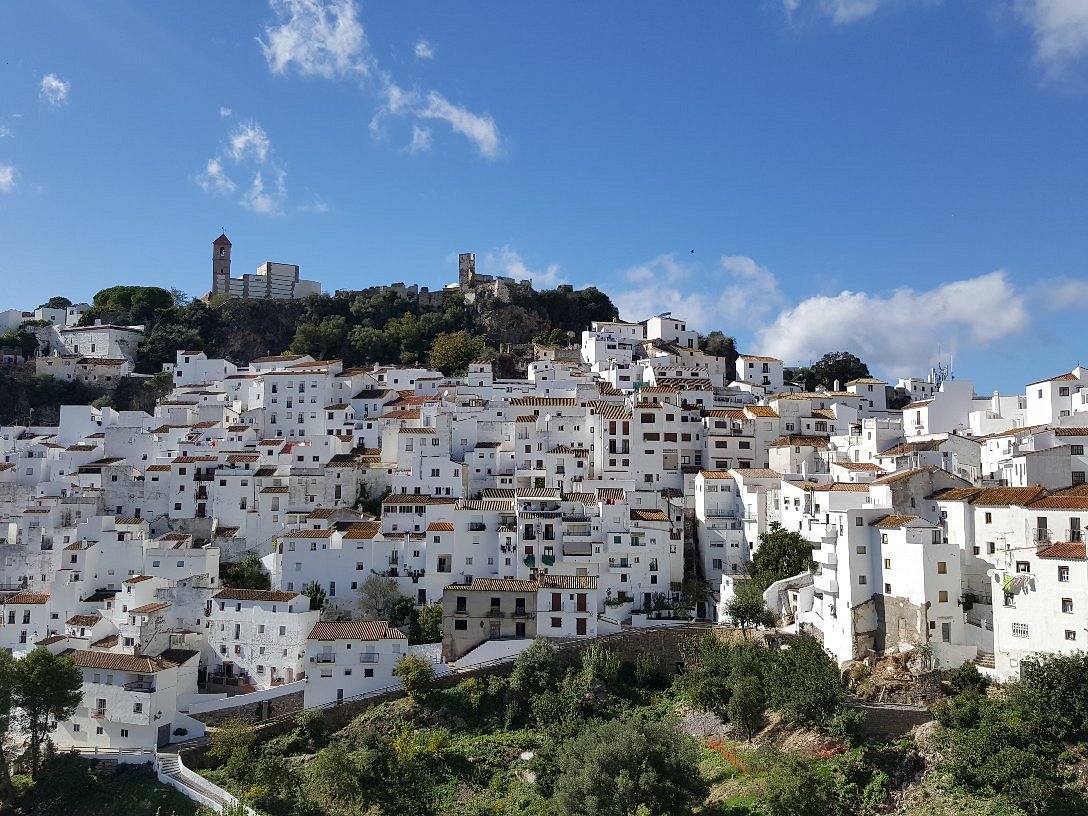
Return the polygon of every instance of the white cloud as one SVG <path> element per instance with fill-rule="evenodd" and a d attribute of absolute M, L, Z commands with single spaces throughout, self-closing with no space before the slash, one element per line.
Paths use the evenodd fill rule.
<path fill-rule="evenodd" d="M 15 179 L 16 172 L 14 167 L 10 165 L 0 165 L 0 193 L 11 193 L 16 187 Z"/>
<path fill-rule="evenodd" d="M 1020 18 L 1032 28 L 1036 50 L 1035 59 L 1045 70 L 1049 79 L 1059 79 L 1066 75 L 1071 66 L 1088 56 L 1088 4 L 1083 0 L 1016 0 L 1016 8 Z"/>
<path fill-rule="evenodd" d="M 476 145 L 481 155 L 493 159 L 498 157 L 502 151 L 502 143 L 497 126 L 491 116 L 475 114 L 462 107 L 452 104 L 436 91 L 431 91 L 426 98 L 426 106 L 418 111 L 417 115 L 426 119 L 436 119 L 446 121 L 451 127 L 453 131 L 462 134 Z"/>
<path fill-rule="evenodd" d="M 519 281 L 531 278 L 536 288 L 552 288 L 563 281 L 558 264 L 553 263 L 538 271 L 531 270 L 524 262 L 520 254 L 507 244 L 494 251 L 485 253 L 478 260 L 478 269 L 481 274 L 505 276 Z"/>
<path fill-rule="evenodd" d="M 369 127 L 373 138 L 383 138 L 383 122 L 390 116 L 402 116 L 417 120 L 441 120 L 473 143 L 484 158 L 495 159 L 502 155 L 503 142 L 497 125 L 491 115 L 475 113 L 451 102 L 437 90 L 424 92 L 402 88 L 389 71 L 381 70 L 368 42 L 353 0 L 268 0 L 279 21 L 279 25 L 266 27 L 263 38 L 257 38 L 270 68 L 274 74 L 283 74 L 293 65 L 300 75 L 331 79 L 348 76 L 371 80 L 364 86 L 378 94 L 379 103 Z M 414 122 L 411 152 L 419 152 L 431 145 L 429 129 L 426 136 L 419 136 Z M 432 59 L 435 51 L 427 40 L 420 40 L 413 46 L 417 59 Z"/>
<path fill-rule="evenodd" d="M 806 362 L 830 351 L 851 351 L 874 367 L 895 376 L 928 369 L 939 345 L 946 353 L 985 348 L 1026 328 L 1031 320 L 1023 293 L 1017 291 L 1002 270 L 973 278 L 945 283 L 925 292 L 903 287 L 886 296 L 847 291 L 834 296 L 814 296 L 780 312 L 774 322 L 756 332 L 758 351 L 778 356 L 790 363 Z"/>
<path fill-rule="evenodd" d="M 368 75 L 372 60 L 363 27 L 357 18 L 355 5 L 349 0 L 333 0 L 327 4 L 316 0 L 270 0 L 270 6 L 282 24 L 265 28 L 264 38 L 257 38 L 272 73 L 283 74 L 292 64 L 302 76 L 316 75 L 326 78 L 349 75 Z"/>
<path fill-rule="evenodd" d="M 233 112 L 231 108 L 223 106 L 219 107 L 219 116 L 222 118 L 228 118 L 232 116 Z"/>
<path fill-rule="evenodd" d="M 208 160 L 205 171 L 196 177 L 197 184 L 207 193 L 230 194 L 236 190 L 236 184 L 224 172 L 221 161 L 214 158 Z"/>
<path fill-rule="evenodd" d="M 844 24 L 854 22 L 874 14 L 885 0 L 822 0 L 822 11 L 837 24 Z"/>
<path fill-rule="evenodd" d="M 661 255 L 647 263 L 631 267 L 623 273 L 627 280 L 639 285 L 632 291 L 623 292 L 614 299 L 625 319 L 639 320 L 667 309 L 686 320 L 690 328 L 705 332 L 716 329 L 735 332 L 739 329 L 755 329 L 774 311 L 782 307 L 783 299 L 773 274 L 750 258 L 743 256 L 722 256 L 719 261 L 720 272 L 708 274 L 700 269 L 697 262 L 683 262 L 673 253 Z M 713 292 L 687 292 L 685 282 L 697 279 L 703 281 L 714 280 L 716 287 Z"/>
<path fill-rule="evenodd" d="M 194 178 L 204 192 L 219 195 L 233 195 L 240 189 L 232 177 L 252 175 L 252 182 L 239 196 L 236 203 L 253 212 L 264 215 L 282 215 L 285 211 L 287 202 L 286 173 L 273 158 L 273 148 L 269 137 L 259 123 L 251 121 L 237 124 L 219 153 L 207 161 L 204 171 Z M 266 179 L 273 179 L 270 190 L 266 185 Z M 234 168 L 228 175 L 227 166 Z"/>
<path fill-rule="evenodd" d="M 239 203 L 244 207 L 255 213 L 263 215 L 281 215 L 286 201 L 285 171 L 272 169 L 275 180 L 275 186 L 273 190 L 266 192 L 263 175 L 260 170 L 255 173 L 252 185 L 243 195 Z"/>
<path fill-rule="evenodd" d="M 434 57 L 434 52 L 433 48 L 429 42 L 425 40 L 420 40 L 415 43 L 414 50 L 416 59 L 421 60 L 432 60 Z"/>
<path fill-rule="evenodd" d="M 43 76 L 40 85 L 40 95 L 44 100 L 53 105 L 60 105 L 65 103 L 68 97 L 70 88 L 70 83 L 65 82 L 55 75 L 51 73 Z"/>
<path fill-rule="evenodd" d="M 5 126 L 0 125 L 0 138 L 6 138 L 14 136 L 14 132 L 9 128 Z"/>
<path fill-rule="evenodd" d="M 230 137 L 230 154 L 235 162 L 240 162 L 250 154 L 257 162 L 262 163 L 266 161 L 271 146 L 270 141 L 266 133 L 260 125 L 254 122 L 248 122 L 240 125 Z"/>
<path fill-rule="evenodd" d="M 297 208 L 299 212 L 315 214 L 324 214 L 329 212 L 330 208 L 328 204 L 321 200 L 315 200 L 310 203 L 302 205 Z"/>
<path fill-rule="evenodd" d="M 430 129 L 413 124 L 413 130 L 412 139 L 407 149 L 411 153 L 424 152 L 431 148 L 432 136 Z"/>

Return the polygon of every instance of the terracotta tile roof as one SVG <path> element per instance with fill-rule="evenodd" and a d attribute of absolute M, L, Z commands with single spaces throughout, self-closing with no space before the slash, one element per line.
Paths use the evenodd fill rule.
<path fill-rule="evenodd" d="M 454 525 L 449 522 L 430 522 L 427 527 L 427 532 L 454 532 Z"/>
<path fill-rule="evenodd" d="M 597 589 L 598 576 L 588 576 L 555 575 L 550 574 L 541 576 L 538 580 L 539 588 L 546 589 L 590 590 Z"/>
<path fill-rule="evenodd" d="M 777 418 L 779 415 L 775 409 L 769 406 L 746 406 L 744 410 L 752 417 L 761 418 Z"/>
<path fill-rule="evenodd" d="M 744 409 L 713 409 L 705 412 L 706 417 L 719 418 L 725 418 L 737 421 L 743 421 L 748 419 L 743 410 Z"/>
<path fill-rule="evenodd" d="M 398 429 L 398 432 L 402 434 L 431 435 L 437 434 L 434 428 L 424 427 L 403 427 Z"/>
<path fill-rule="evenodd" d="M 1028 387 L 1048 382 L 1058 382 L 1075 381 L 1079 378 L 1072 372 L 1068 372 L 1055 376 L 1046 378 L 1033 382 L 1027 384 Z"/>
<path fill-rule="evenodd" d="M 298 529 L 285 532 L 282 537 L 287 538 L 312 539 L 330 538 L 333 534 L 334 530 L 330 529 Z"/>
<path fill-rule="evenodd" d="M 767 468 L 736 468 L 729 471 L 735 478 L 739 477 L 765 479 L 781 479 L 783 473 Z"/>
<path fill-rule="evenodd" d="M 927 498 L 938 501 L 966 501 L 972 499 L 984 492 L 987 488 L 975 487 L 965 487 L 961 488 L 947 488 L 930 495 Z"/>
<path fill-rule="evenodd" d="M 782 360 L 773 357 L 743 354 L 738 354 L 739 359 L 749 360 L 759 362 L 782 362 Z"/>
<path fill-rule="evenodd" d="M 54 635 L 35 642 L 35 646 L 48 646 L 62 641 L 67 640 L 67 636 L 58 634 L 59 635 Z"/>
<path fill-rule="evenodd" d="M 371 540 L 380 532 L 381 526 L 381 522 L 375 521 L 366 521 L 362 522 L 354 522 L 348 527 L 344 534 L 344 540 Z"/>
<path fill-rule="evenodd" d="M 129 610 L 130 614 L 149 614 L 160 611 L 169 607 L 170 605 L 166 603 L 149 603 L 133 609 Z"/>
<path fill-rule="evenodd" d="M 135 584 L 150 580 L 154 577 L 153 576 L 147 575 L 139 575 L 124 580 L 123 583 L 130 584 Z"/>
<path fill-rule="evenodd" d="M 924 407 L 929 405 L 935 400 L 931 399 L 923 400 L 912 402 L 904 406 L 902 410 L 915 409 Z"/>
<path fill-rule="evenodd" d="M 662 511 L 658 510 L 640 509 L 630 509 L 630 519 L 633 521 L 643 521 L 666 522 L 670 521 L 668 515 Z"/>
<path fill-rule="evenodd" d="M 47 592 L 34 592 L 24 590 L 8 598 L 4 603 L 6 604 L 29 605 L 36 605 L 48 603 L 51 595 Z"/>
<path fill-rule="evenodd" d="M 260 492 L 263 494 L 285 494 L 289 493 L 289 488 L 286 486 L 267 486 L 262 488 Z"/>
<path fill-rule="evenodd" d="M 1039 498 L 1028 503 L 1027 506 L 1033 509 L 1074 509 L 1079 510 L 1088 509 L 1088 496 L 1066 495 L 1052 495 Z"/>
<path fill-rule="evenodd" d="M 577 405 L 576 398 L 560 397 L 526 396 L 509 400 L 510 407 L 573 407 Z"/>
<path fill-rule="evenodd" d="M 482 497 L 486 499 L 514 499 L 516 492 L 514 488 L 485 488 L 482 492 Z"/>
<path fill-rule="evenodd" d="M 624 488 L 613 488 L 599 487 L 596 489 L 597 501 L 605 501 L 609 500 L 622 501 L 625 499 L 625 492 Z"/>
<path fill-rule="evenodd" d="M 199 456 L 179 456 L 172 460 L 172 463 L 179 464 L 199 463 L 208 462 L 218 462 L 217 457 L 213 455 L 203 455 Z"/>
<path fill-rule="evenodd" d="M 870 486 L 866 483 L 842 482 L 831 482 L 831 483 L 812 485 L 811 490 L 821 492 L 850 492 L 867 493 Z"/>
<path fill-rule="evenodd" d="M 828 437 L 797 435 L 788 435 L 782 437 L 775 441 L 768 444 L 768 447 L 787 447 L 796 446 L 820 448 L 826 448 L 830 445 Z"/>
<path fill-rule="evenodd" d="M 884 472 L 884 468 L 874 463 L 868 462 L 856 462 L 840 461 L 831 463 L 832 466 L 836 466 L 851 471 L 867 471 Z"/>
<path fill-rule="evenodd" d="M 811 415 L 816 418 L 836 420 L 837 417 L 833 409 L 827 408 L 816 408 L 811 410 Z"/>
<path fill-rule="evenodd" d="M 117 516 L 114 520 L 115 525 L 126 526 L 138 526 L 146 523 L 146 520 L 139 517 L 129 517 Z"/>
<path fill-rule="evenodd" d="M 146 468 L 146 471 L 151 472 L 166 472 L 170 471 L 170 466 L 165 464 L 154 464 L 156 465 L 151 465 Z"/>
<path fill-rule="evenodd" d="M 76 626 L 85 626 L 83 627 L 93 626 L 102 620 L 101 616 L 96 614 L 75 614 L 66 621 L 66 624 Z"/>
<path fill-rule="evenodd" d="M 516 489 L 516 497 L 520 499 L 531 498 L 554 499 L 559 499 L 561 494 L 558 488 L 537 487 L 533 488 Z"/>
<path fill-rule="evenodd" d="M 265 363 L 286 362 L 290 362 L 298 360 L 305 355 L 289 355 L 276 355 L 266 356 L 254 359 L 251 363 Z"/>
<path fill-rule="evenodd" d="M 1088 436 L 1088 427 L 1056 427 L 1052 429 L 1056 436 L 1061 437 L 1075 437 Z"/>
<path fill-rule="evenodd" d="M 906 442 L 898 444 L 876 455 L 882 457 L 896 457 L 918 452 L 929 452 L 937 450 L 944 440 L 926 440 L 917 442 Z"/>
<path fill-rule="evenodd" d="M 595 494 L 591 492 L 572 492 L 570 493 L 563 494 L 562 498 L 564 501 L 577 502 L 585 504 L 592 505 L 597 503 L 597 499 Z"/>
<path fill-rule="evenodd" d="M 918 519 L 917 516 L 905 514 L 893 514 L 884 517 L 870 525 L 875 528 L 882 529 L 897 529 L 902 527 L 910 522 Z"/>
<path fill-rule="evenodd" d="M 97 445 L 71 445 L 64 450 L 71 452 L 88 452 L 93 451 L 97 449 Z"/>
<path fill-rule="evenodd" d="M 980 507 L 989 506 L 1024 506 L 1045 495 L 1046 489 L 1040 486 L 1028 486 L 1026 487 L 1005 487 L 987 488 L 971 501 L 972 505 Z"/>
<path fill-rule="evenodd" d="M 457 499 L 450 497 L 440 497 L 421 494 L 391 494 L 381 501 L 383 505 L 444 505 L 455 504 Z"/>
<path fill-rule="evenodd" d="M 534 415 L 519 415 L 515 421 L 519 423 L 534 423 L 537 421 L 538 417 Z"/>
<path fill-rule="evenodd" d="M 384 621 L 368 620 L 351 620 L 347 621 L 319 621 L 312 629 L 307 637 L 308 640 L 330 641 L 343 640 L 357 640 L 374 641 L 386 639 L 407 639 L 406 635 Z"/>
<path fill-rule="evenodd" d="M 64 547 L 64 551 L 81 551 L 89 548 L 95 545 L 96 542 L 82 541 L 76 541 Z"/>
<path fill-rule="evenodd" d="M 859 384 L 875 384 L 886 385 L 886 382 L 872 377 L 864 377 L 849 381 L 844 385 L 847 387 Z"/>
<path fill-rule="evenodd" d="M 259 454 L 229 454 L 225 460 L 229 463 L 252 463 L 257 462 L 261 459 Z"/>
<path fill-rule="evenodd" d="M 513 504 L 512 500 L 504 499 L 487 499 L 485 500 L 461 500 L 458 505 L 458 509 L 488 512 L 512 512 Z"/>
<path fill-rule="evenodd" d="M 929 465 L 923 467 L 910 469 L 897 472 L 877 480 L 872 483 L 874 485 L 886 485 L 895 483 L 915 476 L 924 472 L 931 472 L 939 469 L 934 466 Z"/>
<path fill-rule="evenodd" d="M 337 512 L 337 508 L 332 508 L 316 507 L 307 514 L 307 518 L 318 519 L 329 519 Z"/>
<path fill-rule="evenodd" d="M 705 479 L 714 480 L 731 480 L 734 478 L 729 471 L 702 470 L 698 473 Z"/>
<path fill-rule="evenodd" d="M 299 597 L 301 593 L 284 591 L 227 588 L 221 590 L 212 596 L 212 600 L 235 601 L 290 602 Z"/>
<path fill-rule="evenodd" d="M 61 654 L 70 658 L 77 667 L 84 668 L 113 670 L 141 674 L 151 674 L 175 667 L 179 664 L 161 657 L 135 656 L 111 652 L 84 650 L 69 650 Z"/>
<path fill-rule="evenodd" d="M 419 409 L 397 409 L 384 413 L 377 418 L 381 419 L 402 420 L 417 420 L 421 418 L 423 412 Z"/>
<path fill-rule="evenodd" d="M 588 405 L 596 414 L 607 420 L 619 420 L 632 418 L 632 413 L 623 403 L 610 403 L 598 401 L 594 401 Z"/>
<path fill-rule="evenodd" d="M 1059 542 L 1039 549 L 1036 554 L 1041 558 L 1051 558 L 1069 560 L 1086 560 L 1086 546 L 1084 542 Z"/>
<path fill-rule="evenodd" d="M 459 584 L 450 585 L 444 588 L 453 592 L 470 591 L 513 592 L 532 593 L 539 589 L 538 581 L 504 578 L 474 578 L 469 585 Z"/>

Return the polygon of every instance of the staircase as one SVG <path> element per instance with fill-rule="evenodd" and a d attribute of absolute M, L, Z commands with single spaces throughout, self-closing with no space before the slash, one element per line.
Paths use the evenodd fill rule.
<path fill-rule="evenodd" d="M 230 794 L 210 781 L 185 768 L 177 752 L 167 749 L 157 754 L 158 775 L 160 780 L 170 785 L 189 798 L 201 804 L 212 808 L 217 812 L 222 812 L 225 808 L 236 806 L 237 800 Z M 252 810 L 247 809 L 248 813 L 253 814 Z"/>
<path fill-rule="evenodd" d="M 979 652 L 974 661 L 976 665 L 982 668 L 986 668 L 991 670 L 995 669 L 995 655 L 991 653 Z"/>

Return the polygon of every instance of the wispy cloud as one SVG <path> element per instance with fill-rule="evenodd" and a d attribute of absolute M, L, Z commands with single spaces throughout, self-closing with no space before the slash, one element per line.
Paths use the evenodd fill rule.
<path fill-rule="evenodd" d="M 430 129 L 425 127 L 421 127 L 416 124 L 412 124 L 413 131 L 411 141 L 407 149 L 410 152 L 425 152 L 431 148 L 432 140 L 432 135 Z"/>
<path fill-rule="evenodd" d="M 62 105 L 67 101 L 70 89 L 70 83 L 63 81 L 53 73 L 44 75 L 40 84 L 40 96 L 48 103 L 54 105 Z"/>
<path fill-rule="evenodd" d="M 417 126 L 420 121 L 443 121 L 456 133 L 468 139 L 484 158 L 495 159 L 503 155 L 503 140 L 496 122 L 490 115 L 477 113 L 448 99 L 438 90 L 404 89 L 389 71 L 381 69 L 368 41 L 354 2 L 348 0 L 270 0 L 270 5 L 277 18 L 277 24 L 267 26 L 258 40 L 270 69 L 275 74 L 285 74 L 292 70 L 303 76 L 316 76 L 328 79 L 353 78 L 360 80 L 363 88 L 377 96 L 378 104 L 370 124 L 372 137 L 383 138 L 383 123 L 392 117 L 404 117 L 414 120 L 409 152 L 419 152 L 425 148 Z M 433 59 L 434 49 L 428 41 L 421 40 L 413 46 L 417 59 Z M 431 139 L 428 131 L 426 146 L 430 147 Z"/>
<path fill-rule="evenodd" d="M 271 140 L 260 124 L 254 121 L 237 122 L 219 153 L 208 160 L 203 171 L 195 177 L 195 181 L 205 193 L 230 197 L 241 190 L 237 203 L 252 212 L 263 215 L 280 215 L 285 212 L 287 203 L 286 172 L 275 160 Z M 249 184 L 243 190 L 235 180 L 239 175 L 252 178 Z"/>
<path fill-rule="evenodd" d="M 0 164 L 0 193 L 8 193 L 13 192 L 16 186 L 15 178 L 16 172 L 14 166 Z"/>
<path fill-rule="evenodd" d="M 273 177 L 273 189 L 266 189 L 263 173 L 260 169 L 255 173 L 252 184 L 242 197 L 239 204 L 255 213 L 263 215 L 279 215 L 283 213 L 287 195 L 285 181 L 286 175 L 284 171 L 273 168 L 270 173 Z"/>
<path fill-rule="evenodd" d="M 354 4 L 348 0 L 334 0 L 325 4 L 319 0 L 270 0 L 270 6 L 280 21 L 279 25 L 266 27 L 263 38 L 257 38 L 272 72 L 283 75 L 292 65 L 302 76 L 318 76 L 326 78 L 349 75 L 366 75 L 370 73 L 371 59 L 364 30 L 357 18 Z"/>
<path fill-rule="evenodd" d="M 551 288 L 563 282 L 558 264 L 552 263 L 542 269 L 536 270 L 529 268 L 519 253 L 507 244 L 497 249 L 486 253 L 478 258 L 478 270 L 483 274 L 506 276 L 518 281 L 530 279 L 537 289 Z"/>
<path fill-rule="evenodd" d="M 1016 0 L 1016 10 L 1021 19 L 1032 28 L 1035 45 L 1035 61 L 1045 70 L 1048 80 L 1060 80 L 1066 78 L 1070 69 L 1088 57 L 1088 4 L 1082 0 Z"/>
<path fill-rule="evenodd" d="M 230 194 L 234 192 L 237 185 L 226 174 L 219 159 L 214 158 L 208 160 L 205 171 L 196 177 L 197 184 L 207 193 Z"/>
<path fill-rule="evenodd" d="M 0 138 L 8 138 L 14 136 L 14 132 L 9 128 L 0 124 Z"/>
<path fill-rule="evenodd" d="M 231 108 L 223 106 L 219 107 L 219 116 L 222 118 L 228 118 L 232 116 L 233 112 Z"/>

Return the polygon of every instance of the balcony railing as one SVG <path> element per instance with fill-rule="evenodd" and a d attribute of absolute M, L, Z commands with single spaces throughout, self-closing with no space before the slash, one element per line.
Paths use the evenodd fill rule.
<path fill-rule="evenodd" d="M 564 556 L 588 556 L 592 554 L 593 547 L 592 542 L 574 542 L 568 541 L 563 544 L 563 552 Z"/>
<path fill-rule="evenodd" d="M 124 684 L 123 688 L 127 691 L 130 691 L 142 693 L 153 693 L 155 689 L 154 683 L 146 681 L 134 681 Z"/>
<path fill-rule="evenodd" d="M 335 654 L 319 654 L 311 657 L 311 662 L 318 663 L 324 663 L 331 664 L 336 662 L 336 658 Z"/>
<path fill-rule="evenodd" d="M 1040 528 L 1035 528 L 1033 531 L 1033 540 L 1036 542 L 1051 542 L 1051 535 L 1052 531 L 1050 529 Z"/>
<path fill-rule="evenodd" d="M 502 613 L 501 608 L 495 607 L 491 607 L 487 613 L 487 617 L 492 618 L 502 618 Z"/>
<path fill-rule="evenodd" d="M 486 524 L 482 522 L 469 522 L 468 529 L 475 532 L 480 531 L 486 531 Z"/>
<path fill-rule="evenodd" d="M 555 561 L 555 555 L 543 555 L 541 559 L 542 563 L 546 566 L 554 565 Z"/>
<path fill-rule="evenodd" d="M 527 567 L 535 567 L 536 561 L 534 555 L 525 556 L 524 563 Z"/>
<path fill-rule="evenodd" d="M 106 709 L 96 709 L 91 713 L 91 717 L 95 719 L 106 719 Z"/>
<path fill-rule="evenodd" d="M 729 508 L 705 508 L 704 512 L 705 518 L 718 518 L 733 519 L 737 518 L 736 510 Z"/>
<path fill-rule="evenodd" d="M 363 664 L 375 664 L 380 662 L 380 653 L 361 653 L 359 656 L 359 662 Z"/>

